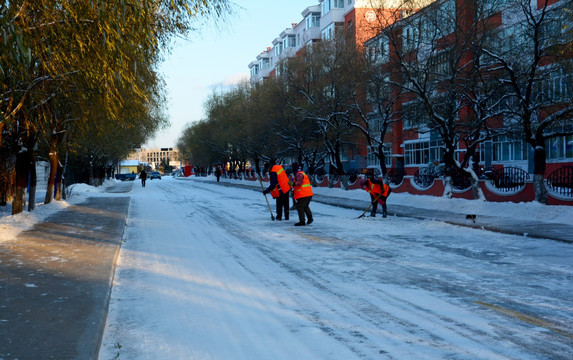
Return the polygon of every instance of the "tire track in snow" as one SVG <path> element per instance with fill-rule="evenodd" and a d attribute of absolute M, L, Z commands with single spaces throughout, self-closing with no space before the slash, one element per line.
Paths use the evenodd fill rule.
<path fill-rule="evenodd" d="M 512 322 L 499 319 L 467 303 L 467 299 L 481 292 L 485 295 L 496 295 L 481 281 L 475 281 L 477 288 L 461 286 L 463 278 L 452 277 L 449 273 L 457 268 L 447 268 L 436 275 L 420 275 L 417 271 L 431 273 L 433 263 L 425 270 L 426 264 L 416 264 L 414 260 L 398 258 L 402 250 L 394 250 L 402 246 L 423 248 L 428 246 L 440 254 L 449 254 L 449 262 L 456 261 L 457 257 L 488 263 L 501 261 L 501 254 L 432 244 L 435 239 L 429 238 L 427 242 L 394 235 L 394 247 L 390 251 L 385 247 L 391 243 L 387 240 L 377 247 L 345 233 L 343 223 L 340 239 L 331 234 L 338 234 L 336 220 L 320 225 L 316 224 L 304 229 L 282 228 L 276 223 L 269 224 L 265 215 L 265 223 L 260 225 L 220 208 L 214 209 L 208 204 L 197 204 L 201 212 L 208 214 L 213 221 L 248 247 L 257 251 L 290 275 L 317 290 L 311 294 L 302 293 L 295 282 L 276 279 L 267 274 L 260 274 L 238 255 L 233 254 L 233 244 L 226 244 L 229 252 L 241 266 L 265 283 L 271 289 L 281 287 L 293 295 L 299 306 L 298 311 L 330 336 L 352 349 L 358 347 L 353 345 L 360 341 L 367 342 L 372 354 L 361 351 L 353 351 L 359 357 L 367 357 L 373 354 L 384 354 L 379 341 L 390 343 L 385 347 L 399 348 L 402 338 L 418 338 L 412 347 L 427 350 L 434 349 L 436 356 L 447 354 L 455 358 L 468 356 L 472 353 L 448 343 L 448 339 L 457 338 L 468 343 L 472 349 L 480 349 L 480 354 L 489 354 L 493 358 L 511 358 L 516 351 L 521 352 L 523 358 L 536 358 L 530 354 L 546 352 L 535 347 L 539 344 L 520 340 L 527 327 L 520 326 L 514 332 Z M 346 293 L 346 289 L 339 289 L 332 282 L 333 277 L 346 274 L 324 274 L 324 268 L 314 269 L 317 260 L 303 252 L 291 255 L 275 247 L 275 240 L 261 236 L 253 238 L 253 226 L 259 227 L 263 234 L 272 232 L 272 236 L 296 236 L 288 241 L 315 246 L 335 245 L 348 263 L 353 258 L 365 261 L 361 268 L 368 272 L 369 267 L 390 261 L 406 278 L 391 282 L 377 284 L 366 291 L 361 290 L 361 297 Z M 429 292 L 447 306 L 473 319 L 474 323 L 467 324 L 433 306 L 424 304 L 396 290 L 405 286 L 409 290 L 421 290 Z M 331 312 L 348 324 L 369 324 L 373 330 L 368 331 L 333 325 L 322 320 L 331 318 L 326 312 Z M 259 214 L 267 214 L 266 203 L 259 204 L 241 192 L 237 200 L 244 202 L 245 207 L 259 210 Z M 483 273 L 491 271 L 493 277 L 499 269 L 480 269 L 480 273 L 468 274 L 478 280 Z M 329 227 L 328 236 L 321 236 L 319 232 L 320 227 Z M 196 188 L 212 192 L 212 186 L 202 184 Z M 509 339 L 520 351 L 505 344 Z M 327 250 L 325 257 L 328 262 L 333 260 Z M 364 276 L 365 286 L 370 285 L 368 276 Z M 556 353 L 548 351 L 548 356 L 553 357 Z M 392 351 L 385 357 L 394 358 Z M 225 198 L 227 192 L 222 191 L 221 198 Z M 406 225 L 413 222 L 401 221 Z M 324 205 L 317 205 L 318 210 Z"/>

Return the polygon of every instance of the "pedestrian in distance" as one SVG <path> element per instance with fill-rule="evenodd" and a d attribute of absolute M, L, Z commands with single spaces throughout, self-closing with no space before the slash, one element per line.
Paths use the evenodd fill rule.
<path fill-rule="evenodd" d="M 284 168 L 280 165 L 275 164 L 271 162 L 267 162 L 264 167 L 264 172 L 269 172 L 270 178 L 270 183 L 267 189 L 263 190 L 263 194 L 270 193 L 272 197 L 276 200 L 276 214 L 277 212 L 276 220 L 282 220 L 282 216 L 284 211 L 284 219 L 289 221 L 289 195 L 291 188 L 287 174 Z"/>
<path fill-rule="evenodd" d="M 295 175 L 293 184 L 294 188 L 294 198 L 296 202 L 297 210 L 299 218 L 299 222 L 294 224 L 296 226 L 303 226 L 311 224 L 313 221 L 313 216 L 309 206 L 311 200 L 313 196 L 312 187 L 309 178 L 299 167 L 299 163 L 292 163 L 293 172 Z"/>
<path fill-rule="evenodd" d="M 221 181 L 220 180 L 221 174 L 221 170 L 220 166 L 217 166 L 216 170 L 215 171 L 215 175 L 217 179 L 217 182 Z"/>
<path fill-rule="evenodd" d="M 385 183 L 377 178 L 375 176 L 373 171 L 369 171 L 367 179 L 362 180 L 361 184 L 361 188 L 365 190 L 370 194 L 371 202 L 371 217 L 375 217 L 375 216 L 379 202 L 382 206 L 383 216 L 385 219 L 387 216 L 387 209 L 386 198 L 390 195 L 391 191 L 390 187 Z"/>
<path fill-rule="evenodd" d="M 140 174 L 141 184 L 142 182 L 142 187 L 145 187 L 147 176 L 147 174 L 145 170 L 142 170 Z"/>

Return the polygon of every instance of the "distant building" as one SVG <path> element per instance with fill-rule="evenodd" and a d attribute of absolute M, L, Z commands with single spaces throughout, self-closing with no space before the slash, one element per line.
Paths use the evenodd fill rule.
<path fill-rule="evenodd" d="M 171 166 L 177 169 L 181 167 L 181 163 L 179 159 L 179 153 L 177 148 L 173 148 L 152 148 L 150 149 L 142 148 L 137 151 L 137 158 L 139 162 L 144 163 L 148 163 L 150 167 L 154 170 L 158 170 L 159 167 L 164 160 Z"/>

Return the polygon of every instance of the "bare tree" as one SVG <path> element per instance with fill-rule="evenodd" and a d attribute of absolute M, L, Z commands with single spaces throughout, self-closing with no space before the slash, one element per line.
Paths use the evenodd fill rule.
<path fill-rule="evenodd" d="M 346 31 L 340 30 L 332 39 L 326 40 L 303 50 L 303 54 L 289 61 L 288 86 L 298 93 L 306 101 L 301 108 L 304 118 L 315 123 L 324 145 L 329 155 L 331 174 L 344 175 L 345 171 L 342 161 L 342 156 L 351 150 L 357 137 L 355 128 L 350 125 L 349 118 L 355 115 L 353 111 L 355 106 L 353 100 L 362 85 L 359 81 L 363 78 L 364 72 L 354 70 L 362 66 L 357 64 L 364 60 L 355 49 L 347 51 L 353 47 L 357 47 L 355 41 L 347 36 Z"/>
<path fill-rule="evenodd" d="M 387 175 L 386 160 L 386 152 L 390 152 L 392 148 L 387 148 L 387 142 L 391 142 L 392 138 L 387 138 L 393 124 L 401 122 L 400 113 L 397 109 L 401 93 L 392 86 L 391 75 L 392 66 L 390 62 L 388 37 L 383 33 L 365 43 L 365 65 L 363 69 L 356 69 L 364 71 L 365 77 L 365 89 L 354 97 L 355 106 L 358 116 L 349 119 L 352 126 L 358 129 L 363 135 L 370 152 L 375 155 L 378 160 L 383 176 Z"/>
<path fill-rule="evenodd" d="M 562 49 L 573 42 L 571 23 L 571 2 L 512 0 L 506 4 L 507 24 L 489 32 L 489 39 L 480 46 L 488 71 L 495 72 L 500 87 L 506 90 L 503 105 L 505 112 L 504 125 L 511 128 L 515 134 L 520 134 L 531 147 L 534 159 L 534 184 L 536 201 L 546 203 L 547 197 L 544 181 L 547 153 L 546 145 L 548 141 L 573 134 L 571 119 L 573 112 L 573 94 L 571 68 L 571 54 L 564 53 Z"/>

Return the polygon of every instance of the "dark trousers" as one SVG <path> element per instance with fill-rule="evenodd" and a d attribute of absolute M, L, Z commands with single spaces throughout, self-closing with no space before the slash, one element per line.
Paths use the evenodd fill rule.
<path fill-rule="evenodd" d="M 305 197 L 297 199 L 296 202 L 297 210 L 299 218 L 299 222 L 304 223 L 306 223 L 305 219 L 305 215 L 308 220 L 312 220 L 313 218 L 312 213 L 309 207 L 310 202 L 312 198 L 312 196 L 308 196 L 310 197 Z"/>
<path fill-rule="evenodd" d="M 380 199 L 378 201 L 374 202 L 374 200 L 378 197 L 376 196 L 371 195 L 371 200 L 373 203 L 372 208 L 371 215 L 375 215 Z M 383 214 L 386 214 L 387 212 L 387 205 L 385 201 L 383 201 L 382 204 Z"/>
<path fill-rule="evenodd" d="M 146 180 L 144 177 L 142 180 L 141 178 L 142 187 L 145 187 Z"/>
<path fill-rule="evenodd" d="M 281 220 L 282 219 L 283 211 L 284 209 L 284 216 L 285 220 L 289 220 L 289 193 L 287 192 L 286 194 L 282 194 L 277 197 L 276 200 L 276 206 L 277 220 Z"/>

